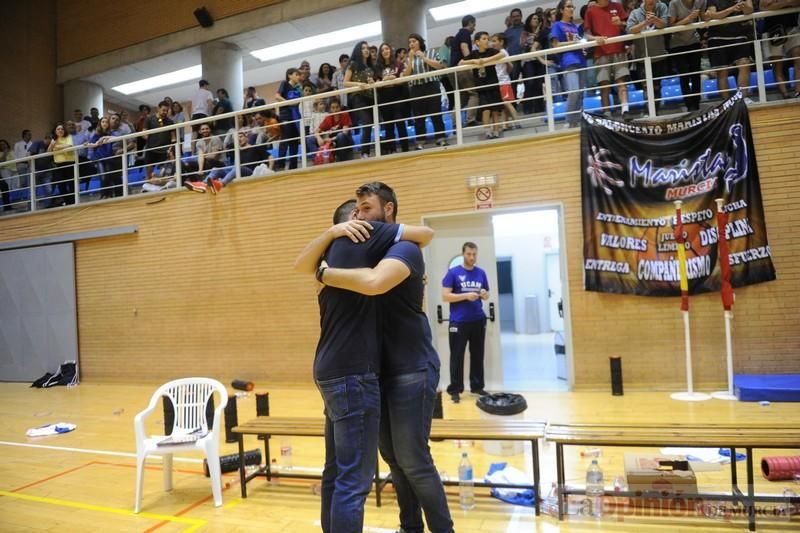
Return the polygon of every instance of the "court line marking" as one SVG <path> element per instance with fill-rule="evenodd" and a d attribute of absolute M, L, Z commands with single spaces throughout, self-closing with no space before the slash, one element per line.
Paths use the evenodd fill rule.
<path fill-rule="evenodd" d="M 106 450 L 101 450 L 77 448 L 46 445 L 5 441 L 0 441 L 0 445 L 16 447 L 23 447 L 73 452 L 80 453 L 87 453 L 94 454 L 136 458 L 136 453 L 126 452 L 118 452 Z M 182 457 L 174 457 L 174 461 L 197 463 L 202 463 L 202 459 Z M 149 455 L 148 458 L 159 458 L 162 456 L 156 455 Z"/>
<path fill-rule="evenodd" d="M 23 490 L 46 482 L 59 477 L 87 467 L 93 464 L 93 462 L 89 462 L 89 463 L 63 471 L 42 479 L 35 481 L 12 490 L 11 492 L 18 492 Z"/>
<path fill-rule="evenodd" d="M 59 506 L 126 516 L 139 517 L 148 519 L 179 523 L 190 526 L 184 530 L 184 533 L 191 533 L 208 524 L 208 522 L 202 519 L 190 518 L 157 514 L 144 512 L 136 513 L 130 510 L 59 499 L 12 492 L 0 490 L 0 496 L 15 498 L 22 500 Z"/>

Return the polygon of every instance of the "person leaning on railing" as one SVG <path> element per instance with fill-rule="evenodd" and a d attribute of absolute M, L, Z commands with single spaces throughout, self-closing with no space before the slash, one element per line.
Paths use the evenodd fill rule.
<path fill-rule="evenodd" d="M 715 69 L 720 93 L 724 99 L 730 95 L 728 79 L 728 70 L 731 65 L 737 66 L 737 85 L 748 104 L 752 102 L 747 98 L 750 72 L 750 65 L 754 56 L 753 41 L 753 21 L 740 22 L 708 27 L 708 52 L 711 65 Z M 717 20 L 739 15 L 753 13 L 753 6 L 750 0 L 708 0 L 708 5 L 704 15 L 704 20 Z"/>
<path fill-rule="evenodd" d="M 577 127 L 580 121 L 580 111 L 582 107 L 582 89 L 586 87 L 585 74 L 586 61 L 582 50 L 575 50 L 555 55 L 555 59 L 558 63 L 562 75 L 564 91 L 568 91 L 567 100 L 567 119 L 569 127 Z M 551 28 L 550 37 L 551 49 L 574 44 L 580 40 L 578 27 L 573 22 L 574 10 L 574 0 L 560 0 L 556 9 L 557 22 Z"/>
<path fill-rule="evenodd" d="M 800 18 L 796 12 L 763 19 L 765 28 L 764 37 L 762 44 L 764 61 L 771 60 L 776 83 L 783 98 L 800 97 L 800 86 L 795 85 L 795 90 L 791 93 L 786 74 L 788 69 L 784 66 L 783 57 L 793 60 L 796 80 L 800 73 Z M 800 7 L 800 0 L 762 0 L 760 4 L 761 10 L 775 10 L 796 7 Z"/>
<path fill-rule="evenodd" d="M 690 30 L 670 34 L 670 51 L 673 56 L 673 62 L 680 76 L 680 82 L 684 102 L 689 112 L 699 110 L 701 95 L 701 51 L 700 36 L 696 30 Z M 686 25 L 698 22 L 706 8 L 705 0 L 671 0 L 668 8 L 669 22 L 670 26 Z"/>
<path fill-rule="evenodd" d="M 368 43 L 360 40 L 355 46 L 350 57 L 350 61 L 345 72 L 344 81 L 344 87 L 361 87 L 361 91 L 349 93 L 349 108 L 354 125 L 361 126 L 362 144 L 369 144 L 369 130 L 367 126 L 371 125 L 373 121 L 372 116 L 373 92 L 370 86 L 375 82 L 375 70 Z M 362 151 L 367 154 L 370 148 L 364 147 Z"/>
<path fill-rule="evenodd" d="M 606 115 L 610 117 L 610 92 L 612 75 L 614 79 L 620 100 L 622 116 L 626 119 L 629 112 L 627 86 L 630 76 L 624 44 L 620 42 L 610 44 L 606 44 L 606 39 L 622 35 L 628 15 L 621 4 L 607 0 L 599 0 L 587 10 L 584 22 L 586 39 L 596 41 L 599 46 L 594 47 L 594 63 L 597 68 L 597 82 L 600 87 L 603 108 Z"/>
<path fill-rule="evenodd" d="M 433 75 L 409 81 L 409 90 L 412 100 L 411 105 L 414 116 L 416 143 L 416 150 L 422 150 L 426 135 L 426 117 L 430 117 L 434 128 L 436 139 L 436 144 L 440 146 L 447 146 L 441 109 L 441 99 L 440 84 L 438 76 Z M 440 61 L 438 54 L 435 49 L 427 51 L 424 38 L 415 32 L 408 36 L 409 52 L 406 67 L 403 74 L 407 76 L 429 73 L 444 67 Z"/>
<path fill-rule="evenodd" d="M 403 114 L 403 107 L 399 102 L 403 99 L 405 93 L 402 85 L 391 85 L 377 89 L 380 118 L 386 131 L 385 139 L 381 143 L 381 154 L 390 154 L 396 151 L 396 140 L 400 139 L 400 145 L 403 152 L 407 152 L 409 148 L 408 134 L 406 124 L 407 114 Z M 395 52 L 391 45 L 385 42 L 380 45 L 376 67 L 376 78 L 381 81 L 387 81 L 396 79 L 402 75 L 404 67 L 395 61 Z"/>
<path fill-rule="evenodd" d="M 654 95 L 656 100 L 660 98 L 661 79 L 670 74 L 669 62 L 663 34 L 639 40 L 633 44 L 633 56 L 637 61 L 649 56 L 651 61 Z M 645 0 L 629 14 L 626 26 L 627 33 L 636 34 L 653 30 L 662 29 L 668 26 L 668 6 L 658 0 Z M 636 80 L 645 80 L 645 66 L 640 60 L 634 63 L 636 66 Z M 663 100 L 659 103 L 664 104 Z"/>
<path fill-rule="evenodd" d="M 279 170 L 286 168 L 293 169 L 297 168 L 297 157 L 299 150 L 300 126 L 299 122 L 300 116 L 298 105 L 286 105 L 279 108 L 280 128 L 280 136 L 281 140 L 278 147 L 278 159 L 277 166 Z M 300 80 L 301 76 L 300 70 L 296 68 L 289 68 L 286 72 L 285 79 L 280 85 L 275 95 L 276 101 L 281 102 L 300 98 L 302 94 L 302 88 Z"/>
<path fill-rule="evenodd" d="M 49 206 L 58 205 L 65 205 L 74 204 L 74 172 L 73 168 L 75 163 L 76 155 L 76 151 L 67 151 L 74 146 L 72 136 L 68 134 L 63 123 L 57 123 L 54 131 L 54 135 L 48 147 L 48 152 L 53 152 L 53 160 L 55 164 L 55 169 L 54 174 L 59 193 L 57 199 Z"/>

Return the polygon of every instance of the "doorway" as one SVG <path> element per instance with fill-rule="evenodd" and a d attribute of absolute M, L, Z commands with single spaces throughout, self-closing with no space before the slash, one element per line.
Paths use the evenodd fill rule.
<path fill-rule="evenodd" d="M 558 311 L 566 307 L 562 297 L 563 275 L 566 269 L 560 247 L 562 240 L 562 211 L 560 205 L 499 210 L 478 211 L 463 214 L 422 217 L 424 222 L 436 231 L 436 238 L 425 250 L 428 277 L 427 296 L 428 313 L 436 346 L 442 363 L 440 387 L 444 389 L 449 383 L 449 305 L 441 300 L 441 282 L 449 267 L 461 264 L 461 248 L 464 242 L 471 241 L 478 245 L 477 265 L 485 270 L 489 281 L 490 297 L 483 304 L 488 319 L 485 346 L 485 374 L 487 391 L 538 391 L 569 390 L 572 377 L 568 374 L 570 352 L 555 346 L 559 341 L 564 348 L 569 323 Z M 464 365 L 468 368 L 469 350 Z"/>

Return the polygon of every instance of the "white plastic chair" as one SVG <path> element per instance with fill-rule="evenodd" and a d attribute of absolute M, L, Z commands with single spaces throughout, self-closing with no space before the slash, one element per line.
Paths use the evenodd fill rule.
<path fill-rule="evenodd" d="M 223 411 L 227 404 L 228 398 L 226 388 L 218 381 L 208 378 L 195 377 L 173 380 L 159 387 L 153 395 L 147 408 L 135 416 L 134 425 L 137 450 L 137 467 L 135 513 L 140 512 L 142 499 L 143 481 L 145 460 L 148 455 L 161 455 L 163 460 L 164 490 L 169 492 L 172 488 L 172 453 L 190 451 L 202 451 L 206 454 L 215 506 L 222 506 L 221 476 L 219 454 L 219 440 L 220 428 L 224 423 Z M 145 435 L 144 421 L 156 408 L 159 401 L 164 396 L 172 402 L 174 410 L 173 437 L 190 434 L 199 429 L 204 436 L 193 442 L 163 446 L 157 445 L 165 436 L 153 436 L 149 438 Z M 209 431 L 206 418 L 206 404 L 215 391 L 219 393 L 221 403 L 214 409 L 214 418 L 213 429 Z"/>

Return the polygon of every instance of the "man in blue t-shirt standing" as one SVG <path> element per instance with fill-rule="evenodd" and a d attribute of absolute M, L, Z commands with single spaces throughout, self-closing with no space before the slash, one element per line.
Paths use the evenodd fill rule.
<path fill-rule="evenodd" d="M 447 389 L 454 403 L 460 402 L 460 395 L 464 390 L 464 359 L 467 343 L 470 350 L 470 389 L 473 394 L 486 395 L 484 377 L 484 345 L 486 325 L 486 316 L 483 310 L 482 301 L 488 299 L 489 295 L 488 279 L 484 270 L 476 266 L 477 254 L 477 244 L 467 241 L 462 247 L 463 264 L 449 269 L 442 282 L 442 294 L 443 300 L 450 303 L 449 337 L 450 355 L 450 372 L 451 382 Z"/>

